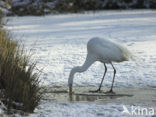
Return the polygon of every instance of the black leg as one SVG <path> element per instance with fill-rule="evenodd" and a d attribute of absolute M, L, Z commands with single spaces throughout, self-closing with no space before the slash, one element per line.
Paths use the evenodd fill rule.
<path fill-rule="evenodd" d="M 89 91 L 92 92 L 100 92 L 101 91 L 101 87 L 106 73 L 107 72 L 107 68 L 105 63 L 104 62 L 105 71 L 101 82 L 98 89 L 94 91 Z"/>
<path fill-rule="evenodd" d="M 101 82 L 98 89 L 100 92 L 102 84 L 106 73 L 107 72 L 107 68 L 105 63 L 104 62 L 105 71 Z"/>
<path fill-rule="evenodd" d="M 114 93 L 113 90 L 114 81 L 116 72 L 116 70 L 112 63 L 110 63 L 112 66 L 114 70 L 113 80 L 112 83 L 110 91 L 106 92 L 107 93 Z"/>

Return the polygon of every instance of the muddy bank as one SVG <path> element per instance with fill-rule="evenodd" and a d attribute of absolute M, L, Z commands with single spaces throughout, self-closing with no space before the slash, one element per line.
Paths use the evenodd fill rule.
<path fill-rule="evenodd" d="M 105 92 L 109 90 L 108 88 L 103 87 L 102 92 L 100 93 L 92 93 L 88 91 L 96 90 L 98 88 L 96 87 L 73 87 L 73 94 L 71 97 L 68 93 L 68 87 L 63 86 L 53 86 L 51 87 L 47 87 L 46 94 L 44 95 L 44 99 L 56 102 L 67 103 L 87 103 L 102 104 L 110 103 L 134 105 L 137 104 L 135 105 L 153 106 L 155 107 L 156 105 L 156 88 L 150 87 L 144 87 L 126 88 L 122 88 L 114 87 L 114 90 L 115 94 L 106 94 Z"/>

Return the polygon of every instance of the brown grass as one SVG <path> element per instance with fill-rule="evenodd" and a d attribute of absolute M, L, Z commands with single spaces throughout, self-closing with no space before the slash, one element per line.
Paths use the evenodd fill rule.
<path fill-rule="evenodd" d="M 40 72 L 37 72 L 36 67 L 36 63 L 30 63 L 31 56 L 27 55 L 24 49 L 24 47 L 20 47 L 18 43 L 11 40 L 8 33 L 4 30 L 1 27 L 0 30 L 0 93 L 1 91 L 0 96 L 1 100 L 4 102 L 8 109 L 8 110 L 13 109 L 18 109 L 22 110 L 26 112 L 32 112 L 39 103 L 42 95 L 41 91 L 41 87 L 39 86 L 40 80 L 39 81 Z"/>

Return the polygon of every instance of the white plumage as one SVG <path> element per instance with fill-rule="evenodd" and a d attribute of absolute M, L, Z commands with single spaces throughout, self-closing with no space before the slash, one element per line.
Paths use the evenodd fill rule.
<path fill-rule="evenodd" d="M 70 94 L 72 94 L 72 87 L 74 75 L 77 72 L 83 72 L 87 70 L 95 61 L 99 61 L 103 63 L 105 68 L 105 70 L 104 75 L 98 90 L 96 91 L 100 91 L 102 83 L 104 79 L 104 77 L 107 71 L 106 63 L 107 63 L 111 64 L 114 70 L 114 74 L 113 79 L 111 90 L 108 92 L 113 92 L 112 90 L 115 76 L 116 72 L 116 71 L 112 63 L 113 62 L 117 62 L 128 61 L 131 57 L 132 55 L 128 49 L 122 45 L 113 41 L 112 41 L 105 39 L 96 37 L 91 39 L 90 39 L 87 44 L 87 56 L 85 61 L 83 65 L 81 66 L 74 67 L 71 71 L 69 76 L 68 83 L 70 90 Z"/>
<path fill-rule="evenodd" d="M 117 43 L 106 39 L 96 38 L 92 38 L 92 39 L 88 41 L 87 48 L 88 54 L 89 54 L 95 57 L 97 61 L 99 61 L 105 63 L 110 63 L 112 61 L 116 62 L 120 62 L 129 60 L 130 52 L 123 46 Z"/>

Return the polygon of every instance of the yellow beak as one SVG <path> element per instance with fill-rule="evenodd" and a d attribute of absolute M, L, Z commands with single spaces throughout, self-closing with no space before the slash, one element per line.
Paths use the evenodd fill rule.
<path fill-rule="evenodd" d="M 69 95 L 72 95 L 72 86 L 69 86 Z"/>

